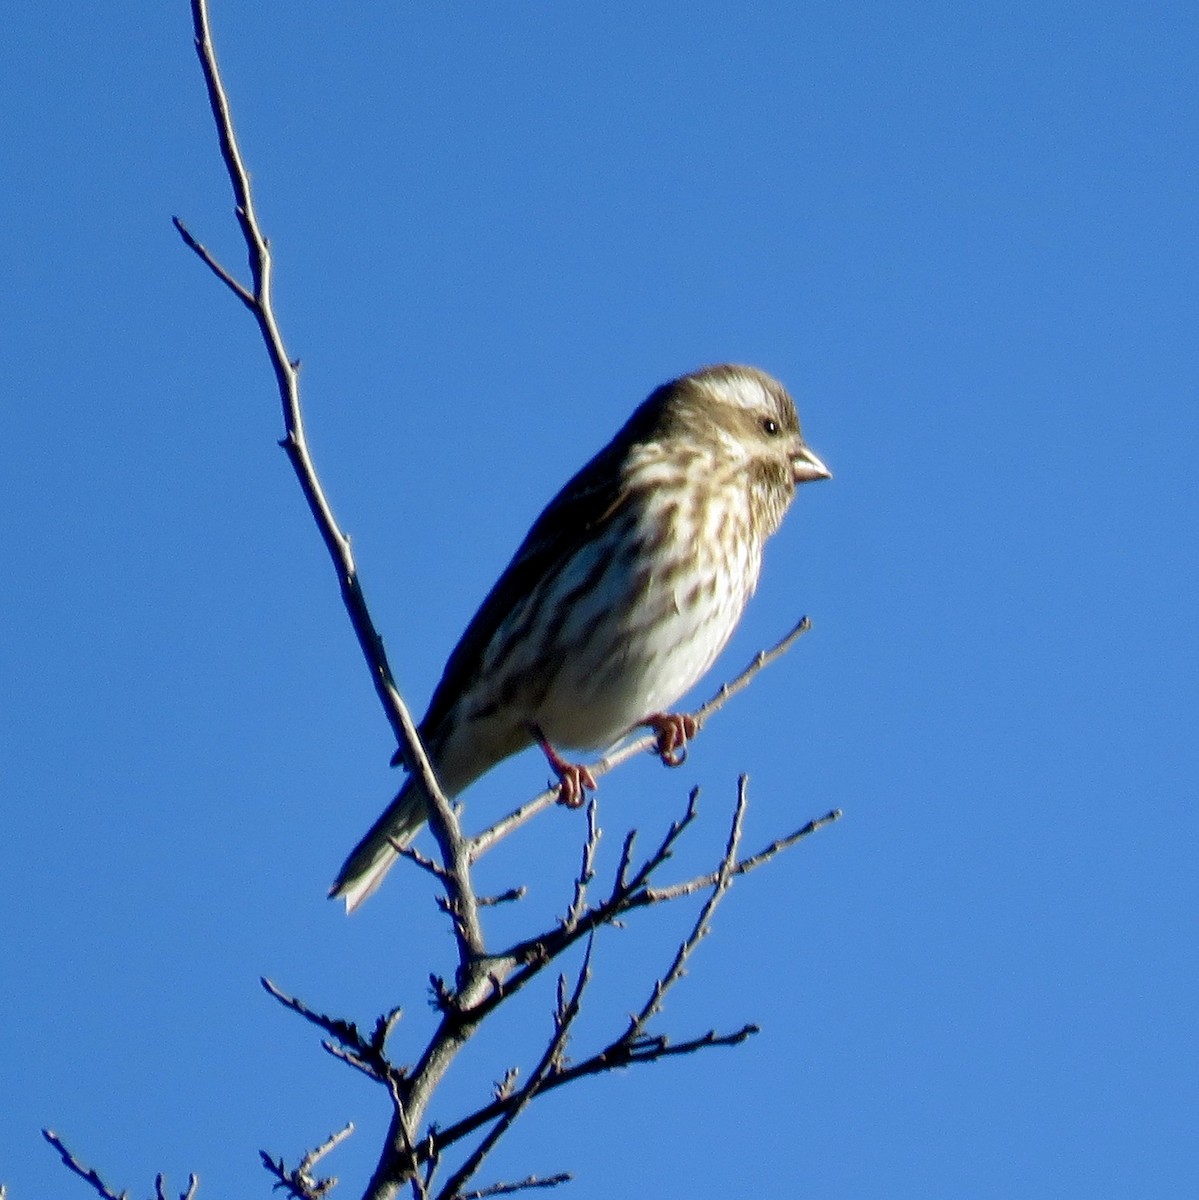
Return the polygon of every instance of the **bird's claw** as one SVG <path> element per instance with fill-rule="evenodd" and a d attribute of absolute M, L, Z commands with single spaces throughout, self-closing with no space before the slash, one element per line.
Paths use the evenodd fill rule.
<path fill-rule="evenodd" d="M 595 791 L 598 787 L 594 774 L 586 765 L 567 761 L 555 750 L 539 729 L 534 728 L 533 733 L 558 781 L 559 792 L 558 803 L 572 809 L 577 809 L 585 803 L 586 791 Z"/>
<path fill-rule="evenodd" d="M 584 804 L 587 790 L 597 790 L 598 784 L 591 770 L 584 764 L 564 762 L 554 766 L 559 782 L 559 791 L 558 802 L 568 808 L 577 809 Z"/>
<path fill-rule="evenodd" d="M 676 768 L 682 766 L 687 757 L 687 743 L 698 731 L 700 723 L 690 714 L 660 713 L 648 717 L 644 723 L 657 734 L 655 751 L 664 765 Z"/>

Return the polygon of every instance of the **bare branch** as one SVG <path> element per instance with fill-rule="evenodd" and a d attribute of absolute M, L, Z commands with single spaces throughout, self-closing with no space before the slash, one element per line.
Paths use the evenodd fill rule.
<path fill-rule="evenodd" d="M 761 670 L 771 665 L 788 652 L 795 642 L 811 629 L 812 624 L 808 616 L 802 616 L 794 627 L 774 646 L 766 650 L 760 650 L 741 673 L 723 686 L 712 698 L 692 714 L 700 726 L 712 715 L 723 707 L 731 697 L 745 689 Z"/>
<path fill-rule="evenodd" d="M 386 1039 L 402 1015 L 402 1010 L 397 1008 L 378 1018 L 369 1038 L 364 1038 L 355 1023 L 321 1013 L 308 1006 L 305 1002 L 282 991 L 270 980 L 264 977 L 260 981 L 265 990 L 282 1004 L 331 1036 L 337 1044 L 322 1043 L 328 1052 L 378 1081 L 385 1082 L 389 1077 L 402 1075 L 401 1071 L 388 1061 L 384 1052 Z"/>
<path fill-rule="evenodd" d="M 410 714 L 395 684 L 382 641 L 369 613 L 347 536 L 338 526 L 312 463 L 300 407 L 298 366 L 288 354 L 273 307 L 273 263 L 269 242 L 260 227 L 247 171 L 235 133 L 227 94 L 220 74 L 211 33 L 206 0 L 190 0 L 196 46 L 223 159 L 234 196 L 235 213 L 245 241 L 253 286 L 247 290 L 232 277 L 176 217 L 174 223 L 184 241 L 250 310 L 259 326 L 282 400 L 285 435 L 281 443 L 288 456 L 337 573 L 341 594 L 378 696 L 403 754 L 432 797 L 442 795 Z"/>
<path fill-rule="evenodd" d="M 446 870 L 433 859 L 429 857 L 410 845 L 406 845 L 394 839 L 390 839 L 390 845 L 400 857 L 409 861 L 432 876 L 440 882 L 444 883 L 446 876 Z"/>
<path fill-rule="evenodd" d="M 255 307 L 255 297 L 220 264 L 206 247 L 196 239 L 178 216 L 174 216 L 171 221 L 187 246 L 195 252 L 212 271 L 233 293 L 248 308 L 253 311 Z"/>
<path fill-rule="evenodd" d="M 99 1175 L 93 1168 L 87 1167 L 69 1150 L 58 1135 L 50 1129 L 42 1129 L 43 1138 L 58 1152 L 63 1163 L 68 1169 L 86 1182 L 104 1200 L 129 1200 L 129 1192 L 114 1193 L 103 1181 Z"/>
<path fill-rule="evenodd" d="M 711 1030 L 701 1036 L 673 1044 L 667 1038 L 637 1039 L 630 1043 L 616 1042 L 584 1060 L 554 1073 L 539 1088 L 540 1095 L 587 1077 L 641 1064 L 656 1062 L 662 1059 L 695 1053 L 704 1049 L 739 1045 L 761 1030 L 756 1024 L 748 1023 L 730 1034 L 717 1034 Z M 511 1096 L 500 1098 L 453 1124 L 435 1131 L 436 1150 L 440 1152 L 500 1116 L 515 1099 Z"/>
<path fill-rule="evenodd" d="M 520 884 L 494 896 L 483 896 L 477 897 L 477 902 L 480 907 L 490 907 L 521 900 L 526 896 L 528 890 L 526 886 Z"/>
<path fill-rule="evenodd" d="M 561 1173 L 543 1178 L 532 1175 L 521 1181 L 495 1184 L 481 1190 L 461 1194 L 458 1200 L 482 1200 L 486 1198 L 513 1194 L 523 1190 L 552 1188 L 572 1180 L 573 1176 L 568 1173 Z"/>
<path fill-rule="evenodd" d="M 423 1145 L 423 1155 L 417 1147 L 413 1134 L 413 1126 L 408 1113 L 406 1100 L 398 1080 L 389 1084 L 393 1106 L 393 1137 L 398 1138 L 400 1152 L 402 1156 L 402 1168 L 407 1175 L 416 1200 L 428 1200 L 429 1193 L 428 1188 L 439 1162 L 439 1152 L 430 1136 Z M 426 1161 L 427 1169 L 423 1176 L 420 1169 L 422 1158 Z M 392 1156 L 386 1152 L 384 1162 Z"/>
<path fill-rule="evenodd" d="M 590 964 L 594 941 L 593 936 L 589 941 L 573 992 L 564 1004 L 561 999 L 554 1017 L 554 1034 L 541 1059 L 531 1074 L 527 1083 L 505 1102 L 505 1112 L 440 1192 L 437 1200 L 454 1200 L 459 1196 L 462 1185 L 475 1174 L 486 1156 L 508 1130 L 529 1102 L 537 1095 L 545 1081 L 557 1067 L 571 1026 L 578 1014 L 582 996 L 590 979 Z"/>
<path fill-rule="evenodd" d="M 775 662 L 787 652 L 801 636 L 811 629 L 811 621 L 805 615 L 781 640 L 768 650 L 759 651 L 741 673 L 721 686 L 715 695 L 691 714 L 699 728 L 725 705 L 731 697 L 744 690 L 758 673 Z M 544 791 L 470 839 L 470 861 L 477 861 L 500 841 L 557 801 L 560 789 L 556 786 Z M 628 742 L 588 767 L 595 778 L 606 774 L 638 754 L 656 749 L 658 735 L 650 733 Z"/>
<path fill-rule="evenodd" d="M 597 820 L 597 801 L 593 796 L 587 805 L 587 833 L 584 843 L 580 871 L 575 881 L 572 901 L 562 923 L 565 928 L 572 928 L 578 921 L 584 910 L 588 886 L 594 877 L 594 864 L 595 856 L 601 834 Z"/>
<path fill-rule="evenodd" d="M 193 1200 L 198 1189 L 198 1178 L 193 1172 L 189 1177 L 188 1187 L 180 1195 L 179 1200 Z M 167 1184 L 165 1176 L 161 1173 L 156 1176 L 155 1183 L 155 1200 L 167 1200 Z M 3 1195 L 0 1193 L 0 1200 L 4 1200 Z"/>
<path fill-rule="evenodd" d="M 822 828 L 840 819 L 843 814 L 841 809 L 834 809 L 819 818 L 813 819 L 791 834 L 776 840 L 759 852 L 737 862 L 732 871 L 733 876 L 740 876 L 758 868 L 783 851 Z M 669 901 L 695 892 L 716 883 L 717 871 L 663 888 L 647 888 L 644 893 L 645 903 L 657 903 Z"/>
<path fill-rule="evenodd" d="M 450 915 L 458 947 L 461 990 L 466 993 L 479 983 L 478 973 L 474 968 L 487 954 L 478 909 L 478 902 L 470 876 L 471 861 L 468 840 L 463 833 L 457 813 L 438 786 L 429 796 L 428 817 L 430 828 L 438 844 L 443 862 L 441 879 L 446 899 L 445 909 Z"/>
<path fill-rule="evenodd" d="M 260 1151 L 260 1157 L 266 1170 L 277 1180 L 275 1187 L 298 1200 L 319 1200 L 330 1192 L 338 1183 L 337 1177 L 315 1178 L 311 1172 L 317 1163 L 354 1132 L 354 1126 L 351 1121 L 342 1129 L 333 1133 L 321 1144 L 306 1154 L 294 1170 L 287 1170 L 282 1158 L 275 1160 L 266 1151 Z"/>
<path fill-rule="evenodd" d="M 640 1036 L 646 1024 L 660 1009 L 665 994 L 682 976 L 686 962 L 700 941 L 709 931 L 709 920 L 732 882 L 747 800 L 747 777 L 743 774 L 738 780 L 738 795 L 725 852 L 717 871 L 715 883 L 688 937 L 682 942 L 670 967 L 661 980 L 656 983 L 649 999 L 639 1014 L 631 1021 L 624 1040 L 630 1041 Z"/>

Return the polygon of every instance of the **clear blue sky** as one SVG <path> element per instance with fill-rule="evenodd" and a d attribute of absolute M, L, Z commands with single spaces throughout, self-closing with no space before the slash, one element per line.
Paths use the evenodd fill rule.
<path fill-rule="evenodd" d="M 683 772 L 644 762 L 601 785 L 609 855 L 630 822 L 655 833 L 701 783 L 709 849 L 718 846 L 739 770 L 752 776 L 751 846 L 837 805 L 846 819 L 736 889 L 656 1028 L 680 1036 L 759 1021 L 750 1045 L 566 1090 L 529 1113 L 495 1162 L 496 1173 L 575 1171 L 570 1197 L 783 1195 L 897 1200 L 1189 1196 L 1199 1183 L 1196 889 L 1197 175 L 1199 10 L 1191 3 L 306 5 L 213 1 L 217 41 L 278 267 L 278 311 L 302 373 L 312 446 L 407 694 L 420 710 L 458 633 L 540 506 L 660 380 L 715 359 L 752 361 L 785 379 L 834 481 L 805 491 L 769 552 L 760 592 L 712 685 L 807 612 L 814 631 L 703 734 Z M 404 1061 L 429 1023 L 424 978 L 452 953 L 423 881 L 396 878 L 351 921 L 323 898 L 335 868 L 394 786 L 389 740 L 320 545 L 283 455 L 274 385 L 250 320 L 176 239 L 175 212 L 238 270 L 243 262 L 183 3 L 14 7 L 5 25 L 0 368 L 4 377 L 0 912 L 0 1176 L 13 1200 L 84 1195 L 37 1136 L 50 1124 L 117 1187 L 149 1195 L 154 1172 L 202 1174 L 201 1198 L 268 1195 L 259 1147 L 290 1159 L 352 1117 L 360 1131 L 327 1165 L 358 1195 L 387 1113 L 379 1095 L 258 989 L 263 972 L 318 1006 L 365 1021 L 396 1002 L 409 1010 L 393 1050 Z M 688 913 L 600 939 L 580 1056 L 634 1005 Z M 537 879 L 530 915 L 553 909 L 575 860 L 578 816 L 552 812 L 492 870 L 497 885 Z M 439 1117 L 450 1120 L 511 1061 L 528 1065 L 549 1017 L 541 995 L 455 1071 Z M 480 821 L 540 787 L 545 766 L 526 755 L 468 793 Z"/>

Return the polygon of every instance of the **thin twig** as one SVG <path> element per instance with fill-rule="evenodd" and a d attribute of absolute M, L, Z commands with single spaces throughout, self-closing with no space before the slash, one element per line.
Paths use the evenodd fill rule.
<path fill-rule="evenodd" d="M 811 620 L 804 615 L 787 634 L 770 649 L 759 651 L 743 671 L 722 686 L 713 696 L 690 715 L 700 727 L 735 695 L 744 689 L 760 671 L 771 665 L 786 653 L 802 635 L 811 629 Z M 500 841 L 557 801 L 560 787 L 554 786 L 540 793 L 470 839 L 470 861 L 477 861 Z M 639 754 L 656 748 L 658 735 L 651 733 L 627 742 L 588 767 L 591 773 L 598 778 Z"/>
<path fill-rule="evenodd" d="M 739 860 L 732 868 L 732 875 L 741 876 L 754 870 L 793 845 L 842 817 L 842 810 L 834 809 L 819 818 L 813 819 L 791 834 L 776 840 L 762 850 L 744 859 Z M 647 887 L 643 894 L 645 903 L 653 904 L 668 901 L 691 894 L 716 882 L 718 872 L 712 872 L 663 888 Z"/>
<path fill-rule="evenodd" d="M 590 979 L 590 964 L 594 941 L 593 936 L 588 942 L 581 967 L 571 997 L 564 1003 L 560 1003 L 554 1019 L 554 1033 L 541 1059 L 530 1075 L 526 1084 L 510 1098 L 501 1117 L 462 1165 L 439 1192 L 437 1200 L 454 1200 L 459 1195 L 462 1185 L 474 1175 L 483 1161 L 527 1105 L 538 1093 L 546 1080 L 556 1068 L 571 1026 L 578 1014 L 582 996 Z"/>
<path fill-rule="evenodd" d="M 476 1025 L 490 1010 L 522 988 L 582 936 L 587 936 L 602 925 L 615 923 L 625 913 L 656 902 L 650 884 L 654 872 L 669 859 L 680 837 L 696 819 L 698 790 L 690 794 L 686 811 L 670 825 L 655 850 L 635 870 L 632 866 L 633 833 L 626 834 L 612 892 L 605 900 L 585 910 L 571 931 L 558 927 L 507 952 L 510 957 L 528 960 L 470 1013 Z M 626 1028 L 614 1042 L 581 1062 L 553 1070 L 539 1087 L 539 1095 L 588 1076 L 717 1047 L 734 1047 L 759 1031 L 752 1022 L 731 1033 L 718 1034 L 713 1030 L 695 1038 L 672 1044 L 666 1037 L 645 1037 L 642 1029 L 668 988 L 681 974 L 686 955 L 678 956 L 656 986 L 634 1030 Z M 735 860 L 745 801 L 745 785 L 742 781 L 728 842 L 717 870 L 670 889 L 661 889 L 666 900 L 719 884 L 721 896 L 734 877 L 834 820 L 836 813 L 823 817 L 747 860 Z M 431 1133 L 429 1153 L 438 1153 L 503 1115 L 514 1101 L 516 1092 L 497 1091 L 494 1101 L 461 1120 Z M 711 896 L 682 946 L 694 948 L 708 925 L 714 905 Z"/>
<path fill-rule="evenodd" d="M 563 924 L 567 929 L 574 926 L 584 910 L 588 886 L 594 877 L 594 864 L 595 856 L 601 834 L 597 819 L 597 801 L 593 796 L 587 805 L 587 831 L 583 846 L 581 867 L 574 884 L 574 892 L 570 906 L 563 920 Z"/>
<path fill-rule="evenodd" d="M 85 1166 L 66 1146 L 58 1135 L 50 1129 L 43 1129 L 42 1133 L 44 1138 L 59 1154 L 64 1165 L 93 1188 L 105 1200 L 129 1200 L 129 1192 L 114 1193 L 103 1181 L 95 1169 Z"/>
<path fill-rule="evenodd" d="M 503 892 L 493 896 L 477 896 L 477 902 L 480 907 L 492 907 L 521 900 L 527 895 L 528 890 L 526 886 L 520 885 L 508 889 Z"/>
<path fill-rule="evenodd" d="M 687 809 L 681 817 L 671 823 L 658 847 L 637 869 L 630 880 L 626 878 L 628 866 L 626 855 L 631 852 L 632 832 L 626 839 L 621 862 L 611 894 L 603 901 L 581 911 L 571 923 L 560 922 L 555 928 L 515 944 L 490 961 L 513 969 L 510 974 L 494 973 L 490 978 L 493 987 L 480 995 L 468 1014 L 475 1025 L 490 1011 L 521 989 L 570 946 L 603 925 L 612 924 L 626 909 L 643 906 L 643 890 L 651 876 L 671 855 L 678 839 L 696 818 L 699 789 L 695 788 L 689 793 Z"/>
<path fill-rule="evenodd" d="M 438 1163 L 439 1156 L 431 1141 L 426 1142 L 428 1171 L 423 1177 L 419 1168 L 421 1160 L 413 1137 L 412 1126 L 408 1116 L 404 1094 L 398 1082 L 390 1088 L 393 1106 L 393 1124 L 397 1126 L 406 1169 L 416 1200 L 428 1200 L 428 1186 Z"/>
<path fill-rule="evenodd" d="M 498 1183 L 480 1190 L 460 1194 L 459 1200 L 484 1200 L 491 1197 L 510 1195 L 524 1190 L 552 1188 L 572 1180 L 573 1176 L 568 1173 L 560 1173 L 555 1175 L 542 1178 L 532 1175 L 523 1180 L 510 1183 Z"/>
<path fill-rule="evenodd" d="M 197 1175 L 191 1172 L 187 1188 L 180 1195 L 179 1200 L 194 1200 L 198 1187 L 199 1180 Z M 161 1173 L 156 1176 L 155 1185 L 155 1200 L 167 1200 L 167 1184 L 165 1176 Z M 4 1200 L 3 1192 L 0 1188 L 0 1200 Z"/>
<path fill-rule="evenodd" d="M 260 983 L 269 994 L 285 1006 L 331 1035 L 341 1043 L 356 1049 L 369 1049 L 369 1045 L 362 1036 L 355 1023 L 339 1018 L 335 1018 L 313 1009 L 300 999 L 284 992 L 268 978 L 260 977 Z"/>
<path fill-rule="evenodd" d="M 630 1042 L 640 1036 L 649 1020 L 659 1011 L 665 995 L 682 975 L 687 961 L 700 941 L 709 932 L 711 916 L 727 891 L 733 879 L 737 853 L 747 801 L 747 777 L 743 775 L 739 778 L 737 799 L 724 855 L 718 868 L 712 889 L 688 937 L 682 942 L 668 971 L 654 986 L 650 997 L 638 1015 L 632 1019 L 623 1040 Z"/>
<path fill-rule="evenodd" d="M 315 1178 L 311 1172 L 317 1163 L 354 1132 L 354 1124 L 350 1122 L 340 1130 L 333 1133 L 322 1143 L 312 1150 L 306 1153 L 296 1168 L 292 1170 L 287 1169 L 282 1158 L 274 1159 L 265 1151 L 260 1151 L 260 1158 L 265 1168 L 277 1181 L 276 1188 L 284 1190 L 297 1200 L 318 1200 L 329 1193 L 338 1183 L 337 1177 Z"/>
<path fill-rule="evenodd" d="M 172 216 L 172 223 L 188 247 L 193 250 L 221 281 L 253 312 L 255 308 L 255 297 L 236 278 L 232 276 L 206 247 L 194 237 L 180 217 Z"/>
<path fill-rule="evenodd" d="M 674 1057 L 695 1053 L 704 1049 L 737 1046 L 760 1031 L 756 1024 L 748 1023 L 732 1033 L 719 1035 L 712 1031 L 690 1040 L 671 1044 L 666 1038 L 642 1039 L 626 1044 L 619 1040 L 581 1062 L 563 1068 L 544 1081 L 538 1094 L 550 1092 L 583 1078 Z M 466 1137 L 502 1114 L 515 1098 L 511 1096 L 497 1099 L 458 1122 L 436 1131 L 435 1138 L 438 1152 Z"/>
<path fill-rule="evenodd" d="M 412 846 L 406 845 L 394 839 L 389 839 L 391 846 L 401 858 L 408 860 L 431 875 L 440 882 L 444 883 L 446 876 L 446 871 L 441 865 Z"/>
<path fill-rule="evenodd" d="M 329 1053 L 380 1082 L 385 1082 L 393 1077 L 401 1077 L 403 1073 L 387 1059 L 384 1050 L 386 1040 L 395 1024 L 403 1014 L 399 1007 L 378 1018 L 370 1037 L 363 1036 L 356 1023 L 327 1015 L 311 1008 L 303 1001 L 282 991 L 270 980 L 264 977 L 260 981 L 265 990 L 282 1004 L 331 1036 L 336 1044 L 328 1042 L 321 1043 Z"/>
<path fill-rule="evenodd" d="M 206 0 L 190 0 L 196 46 L 223 159 L 234 196 L 235 214 L 245 242 L 253 286 L 246 289 L 215 259 L 176 216 L 174 223 L 184 241 L 251 312 L 259 326 L 282 400 L 285 435 L 281 444 L 288 456 L 333 563 L 344 602 L 381 703 L 406 760 L 434 798 L 441 791 L 410 714 L 395 684 L 382 641 L 369 613 L 347 535 L 339 527 L 317 475 L 307 443 L 300 403 L 298 365 L 288 354 L 272 303 L 273 263 L 269 241 L 263 234 L 255 207 L 249 177 L 235 133 L 228 97 L 220 74 L 211 33 Z"/>

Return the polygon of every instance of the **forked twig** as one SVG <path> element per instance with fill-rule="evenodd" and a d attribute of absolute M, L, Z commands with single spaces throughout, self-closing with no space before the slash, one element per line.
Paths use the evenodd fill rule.
<path fill-rule="evenodd" d="M 383 645 L 365 603 L 347 535 L 340 529 L 318 478 L 308 448 L 300 404 L 298 364 L 289 357 L 273 308 L 273 262 L 269 241 L 261 230 L 246 169 L 235 132 L 229 103 L 216 58 L 205 0 L 190 0 L 196 47 L 213 114 L 222 155 L 234 194 L 236 216 L 245 240 L 253 285 L 249 290 L 239 283 L 191 233 L 177 216 L 173 221 L 184 241 L 253 314 L 262 334 L 280 392 L 286 433 L 282 444 L 289 457 L 323 539 L 332 558 L 350 617 L 379 695 L 400 744 L 406 748 L 409 761 L 433 791 L 438 789 L 408 710 L 396 687 Z"/>
<path fill-rule="evenodd" d="M 683 940 L 667 973 L 655 984 L 650 997 L 639 1013 L 631 1020 L 623 1040 L 630 1043 L 641 1036 L 647 1023 L 659 1010 L 666 994 L 682 976 L 686 963 L 698 944 L 710 931 L 709 920 L 730 886 L 733 878 L 747 800 L 747 777 L 743 774 L 738 781 L 738 794 L 724 855 L 717 869 L 711 892 L 704 904 L 689 935 Z"/>
<path fill-rule="evenodd" d="M 318 1027 L 332 1038 L 333 1042 L 321 1042 L 325 1049 L 331 1054 L 380 1082 L 403 1075 L 401 1071 L 389 1062 L 385 1054 L 385 1044 L 392 1030 L 402 1015 L 402 1009 L 396 1008 L 378 1018 L 369 1037 L 363 1036 L 356 1023 L 322 1013 L 312 1008 L 303 1001 L 283 991 L 269 979 L 262 977 L 260 981 L 265 990 L 284 1006 Z"/>
<path fill-rule="evenodd" d="M 542 1057 L 532 1072 L 526 1084 L 507 1099 L 502 1116 L 440 1191 L 436 1200 L 454 1200 L 459 1196 L 462 1185 L 476 1173 L 483 1161 L 527 1105 L 541 1090 L 545 1082 L 558 1067 L 570 1028 L 578 1014 L 582 996 L 590 979 L 590 964 L 594 942 L 593 937 L 589 940 L 570 1000 L 561 997 L 554 1021 L 554 1032 Z"/>
<path fill-rule="evenodd" d="M 315 1178 L 311 1172 L 317 1163 L 354 1132 L 354 1124 L 350 1122 L 340 1130 L 333 1133 L 322 1143 L 304 1155 L 297 1167 L 291 1170 L 287 1169 L 282 1158 L 274 1159 L 265 1151 L 260 1151 L 260 1158 L 266 1171 L 277 1180 L 275 1187 L 298 1200 L 322 1200 L 338 1183 L 337 1177 Z"/>

